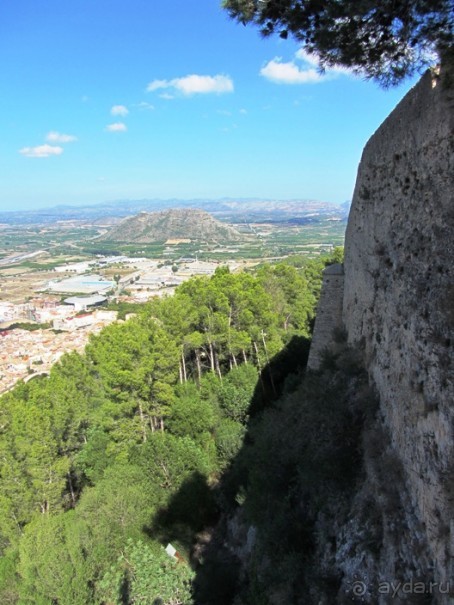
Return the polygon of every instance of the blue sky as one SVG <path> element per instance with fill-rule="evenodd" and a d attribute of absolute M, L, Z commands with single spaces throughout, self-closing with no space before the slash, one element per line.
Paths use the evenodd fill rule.
<path fill-rule="evenodd" d="M 0 111 L 0 210 L 39 208 L 59 204 L 75 205 L 120 199 L 254 197 L 277 199 L 316 199 L 338 203 L 351 198 L 360 154 L 366 141 L 414 82 L 386 92 L 376 85 L 336 70 L 321 77 L 294 40 L 263 39 L 255 28 L 238 25 L 220 7 L 220 0 L 16 0 L 0 4 L 0 50 L 1 72 Z"/>

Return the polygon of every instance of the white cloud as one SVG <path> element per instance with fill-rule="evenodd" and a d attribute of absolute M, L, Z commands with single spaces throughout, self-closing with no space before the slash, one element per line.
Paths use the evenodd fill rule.
<path fill-rule="evenodd" d="M 233 82 L 229 76 L 221 75 L 209 76 L 193 74 L 181 78 L 177 78 L 170 80 L 153 80 L 147 87 L 148 92 L 165 89 L 170 89 L 180 93 L 187 97 L 196 94 L 222 94 L 232 92 L 234 89 Z"/>
<path fill-rule="evenodd" d="M 159 89 L 164 88 L 171 86 L 171 85 L 168 80 L 155 80 L 148 84 L 146 91 L 147 90 L 148 92 L 152 92 Z"/>
<path fill-rule="evenodd" d="M 127 131 L 127 128 L 125 124 L 120 122 L 116 122 L 118 123 L 113 123 L 106 126 L 106 130 L 110 132 L 123 132 Z"/>
<path fill-rule="evenodd" d="M 27 157 L 36 158 L 42 158 L 61 155 L 64 151 L 62 147 L 45 144 L 40 146 L 30 147 L 25 147 L 19 150 L 19 153 Z"/>
<path fill-rule="evenodd" d="M 298 84 L 315 83 L 319 82 L 324 78 L 314 68 L 302 69 L 292 61 L 288 62 L 282 62 L 280 58 L 275 58 L 267 63 L 260 71 L 260 75 L 275 83 L 292 84 Z"/>
<path fill-rule="evenodd" d="M 243 108 L 239 110 L 239 113 L 243 115 L 246 115 L 247 114 L 247 110 Z"/>
<path fill-rule="evenodd" d="M 114 105 L 111 109 L 110 113 L 114 116 L 125 116 L 129 114 L 129 111 L 126 106 L 122 105 Z"/>
<path fill-rule="evenodd" d="M 295 59 L 302 62 L 301 66 L 297 64 L 294 60 L 287 62 L 283 62 L 281 58 L 277 57 L 267 63 L 260 71 L 260 75 L 275 83 L 290 84 L 304 84 L 317 83 L 332 79 L 341 74 L 348 75 L 352 75 L 352 72 L 344 67 L 338 66 L 327 68 L 322 72 L 320 69 L 320 63 L 317 55 L 308 53 L 303 49 L 299 49 L 295 55 Z"/>
<path fill-rule="evenodd" d="M 148 110 L 154 110 L 155 108 L 152 104 L 145 102 L 141 102 L 135 105 L 135 106 L 139 108 L 139 109 Z"/>
<path fill-rule="evenodd" d="M 73 135 L 70 135 L 61 133 L 54 131 L 52 131 L 47 134 L 46 139 L 48 142 L 55 143 L 67 143 L 77 141 L 77 137 Z"/>

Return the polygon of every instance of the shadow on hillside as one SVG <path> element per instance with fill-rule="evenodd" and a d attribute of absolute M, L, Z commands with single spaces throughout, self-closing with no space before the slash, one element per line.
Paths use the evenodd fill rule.
<path fill-rule="evenodd" d="M 152 526 L 144 530 L 163 544 L 174 543 L 181 545 L 186 553 L 190 553 L 194 542 L 194 535 L 202 531 L 205 527 L 215 525 L 219 517 L 218 508 L 213 490 L 209 487 L 205 476 L 198 472 L 194 472 L 189 478 L 185 480 L 178 491 L 171 499 L 167 507 L 160 510 L 153 520 Z"/>
<path fill-rule="evenodd" d="M 235 499 L 241 487 L 247 480 L 247 465 L 245 448 L 252 443 L 250 428 L 257 416 L 264 410 L 271 407 L 284 393 L 292 391 L 299 383 L 307 365 L 310 341 L 300 336 L 294 336 L 284 348 L 269 361 L 260 374 L 249 407 L 249 419 L 243 446 L 224 472 L 215 487 L 210 487 L 203 475 L 196 473 L 186 480 L 178 492 L 174 495 L 166 509 L 159 512 L 147 532 L 164 545 L 169 542 L 181 545 L 196 573 L 194 601 L 197 605 L 231 605 L 237 592 L 240 570 L 240 560 L 225 545 L 226 526 L 228 522 L 228 515 L 232 513 L 239 504 Z"/>
<path fill-rule="evenodd" d="M 285 389 L 289 389 L 301 379 L 301 374 L 306 368 L 309 352 L 310 344 L 310 340 L 301 336 L 294 336 L 284 348 L 272 358 L 270 362 L 266 365 L 261 373 L 254 392 L 248 412 L 250 419 L 253 419 L 257 414 L 270 405 L 280 397 Z"/>

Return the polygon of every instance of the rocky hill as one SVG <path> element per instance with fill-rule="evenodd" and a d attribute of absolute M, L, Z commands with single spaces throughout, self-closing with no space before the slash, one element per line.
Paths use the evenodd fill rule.
<path fill-rule="evenodd" d="M 143 212 L 123 220 L 99 240 L 108 241 L 138 243 L 149 243 L 171 239 L 185 239 L 222 242 L 239 240 L 241 236 L 235 229 L 213 218 L 209 213 L 195 209 L 172 209 L 159 212 Z"/>

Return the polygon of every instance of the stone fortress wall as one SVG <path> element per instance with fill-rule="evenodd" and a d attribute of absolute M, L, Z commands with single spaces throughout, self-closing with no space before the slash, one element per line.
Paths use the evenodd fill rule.
<path fill-rule="evenodd" d="M 343 323 L 351 345 L 362 349 L 366 367 L 380 398 L 380 415 L 404 474 L 400 490 L 406 494 L 401 501 L 406 502 L 408 517 L 416 518 L 428 548 L 423 556 L 433 568 L 433 578 L 440 582 L 454 582 L 454 273 L 454 69 L 441 69 L 440 75 L 428 72 L 406 96 L 367 143 L 361 161 L 346 233 L 343 300 L 341 278 L 326 271 L 308 367 L 316 369 L 322 349 L 333 346 L 332 329 Z M 417 558 L 414 554 L 414 575 L 419 573 Z M 451 603 L 450 597 L 442 597 L 438 602 Z M 341 307 L 343 322 L 338 317 Z M 398 543 L 394 552 L 399 553 Z"/>
<path fill-rule="evenodd" d="M 344 279 L 344 274 L 343 265 L 339 264 L 329 265 L 324 271 L 322 287 L 320 298 L 318 305 L 314 328 L 314 337 L 311 346 L 308 361 L 308 368 L 314 370 L 319 367 L 324 355 L 325 351 L 332 348 L 333 338 L 337 329 L 342 329 L 342 322 Z"/>

